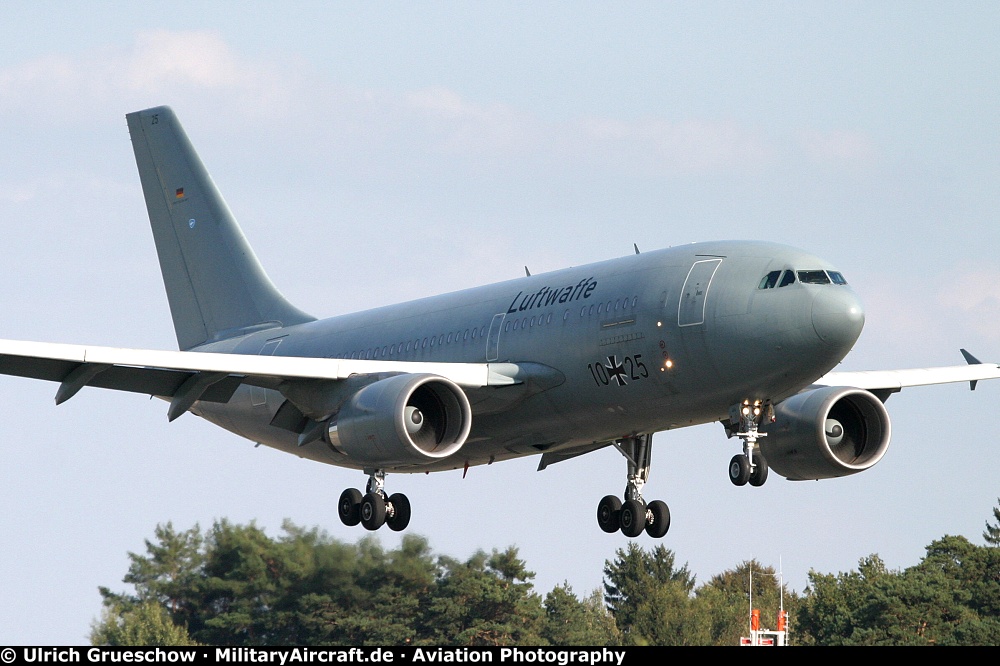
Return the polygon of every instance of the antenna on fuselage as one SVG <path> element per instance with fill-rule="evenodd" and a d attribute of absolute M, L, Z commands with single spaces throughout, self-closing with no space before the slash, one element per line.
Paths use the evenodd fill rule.
<path fill-rule="evenodd" d="M 640 254 L 639 248 L 638 248 L 636 243 L 633 243 L 633 245 L 635 252 L 636 255 Z"/>

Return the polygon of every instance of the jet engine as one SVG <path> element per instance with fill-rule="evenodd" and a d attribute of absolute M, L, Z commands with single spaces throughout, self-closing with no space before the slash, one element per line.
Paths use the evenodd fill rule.
<path fill-rule="evenodd" d="M 466 441 L 471 427 L 471 406 L 461 387 L 446 378 L 429 374 L 401 374 L 377 381 L 362 388 L 346 401 L 329 424 L 327 432 L 328 440 L 335 449 L 359 463 L 381 468 L 401 464 L 420 464 L 447 457 L 457 452 Z"/>
<path fill-rule="evenodd" d="M 768 435 L 760 440 L 760 449 L 770 469 L 791 480 L 811 480 L 846 476 L 869 469 L 882 458 L 889 445 L 891 428 L 889 416 L 882 402 L 870 392 L 852 387 L 825 387 L 802 392 L 787 399 L 775 407 L 775 421 L 760 429 Z"/>

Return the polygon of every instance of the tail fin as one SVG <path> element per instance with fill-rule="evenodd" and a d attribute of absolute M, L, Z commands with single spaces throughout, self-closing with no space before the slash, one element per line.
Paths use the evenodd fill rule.
<path fill-rule="evenodd" d="M 267 276 L 172 110 L 167 106 L 126 114 L 129 130 L 179 346 L 182 351 L 215 340 L 223 339 L 263 325 L 290 325 L 315 320 L 295 307 L 280 294 Z"/>

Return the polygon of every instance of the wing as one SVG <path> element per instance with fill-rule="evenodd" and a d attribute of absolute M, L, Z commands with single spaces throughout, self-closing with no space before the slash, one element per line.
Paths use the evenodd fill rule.
<path fill-rule="evenodd" d="M 196 401 L 227 402 L 242 383 L 274 389 L 286 382 L 305 380 L 344 380 L 352 376 L 400 373 L 427 373 L 442 376 L 466 388 L 509 385 L 521 383 L 519 366 L 506 363 L 452 363 L 377 361 L 302 357 L 287 357 L 117 348 L 6 340 L 0 340 L 0 374 L 4 374 L 60 382 L 56 397 L 56 404 L 64 402 L 86 386 L 136 392 L 170 399 L 169 418 L 173 420 L 189 409 Z"/>
<path fill-rule="evenodd" d="M 869 390 L 884 400 L 891 394 L 908 387 L 963 382 L 970 381 L 970 387 L 974 390 L 978 381 L 1000 378 L 1000 365 L 992 363 L 983 363 L 963 349 L 962 352 L 969 365 L 878 371 L 840 372 L 829 373 L 814 383 L 819 386 L 847 386 Z"/>

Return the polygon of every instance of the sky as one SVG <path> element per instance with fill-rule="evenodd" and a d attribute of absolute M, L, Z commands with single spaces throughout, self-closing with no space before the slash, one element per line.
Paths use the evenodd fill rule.
<path fill-rule="evenodd" d="M 994 2 L 585 2 L 484 3 L 174 2 L 140 8 L 132 2 L 6 2 L 0 29 L 0 260 L 1 338 L 158 349 L 177 348 L 123 115 L 162 103 L 173 107 L 273 281 L 292 302 L 316 316 L 329 316 L 454 290 L 629 254 L 704 240 L 765 238 L 799 247 L 833 261 L 865 303 L 867 327 L 841 370 L 886 369 L 960 364 L 962 346 L 985 361 L 1000 361 L 1000 41 L 1000 5 Z M 352 543 L 368 533 L 341 525 L 335 506 L 344 487 L 364 487 L 365 475 L 257 447 L 188 414 L 168 424 L 165 402 L 90 388 L 56 408 L 53 383 L 0 376 L 0 644 L 83 645 L 102 608 L 98 586 L 124 591 L 129 552 L 142 552 L 158 523 L 208 528 L 217 519 L 256 524 L 278 537 L 285 519 Z M 741 445 L 715 424 L 656 434 L 646 498 L 669 503 L 673 525 L 662 543 L 702 581 L 753 558 L 780 571 L 785 584 L 801 594 L 811 572 L 844 573 L 875 552 L 894 570 L 915 565 L 935 538 L 961 534 L 977 544 L 1000 495 L 992 417 L 1000 405 L 1000 382 L 907 389 L 888 401 L 894 440 L 882 462 L 860 475 L 818 482 L 789 482 L 773 474 L 763 488 L 732 487 L 725 468 Z M 415 511 L 408 531 L 426 536 L 434 552 L 456 558 L 516 545 L 542 594 L 565 581 L 581 597 L 602 585 L 602 568 L 628 540 L 596 527 L 596 502 L 624 486 L 625 460 L 610 448 L 535 472 L 537 458 L 434 475 L 389 475 L 390 490 L 408 494 Z M 386 548 L 398 546 L 399 535 L 383 529 L 376 534 Z"/>

